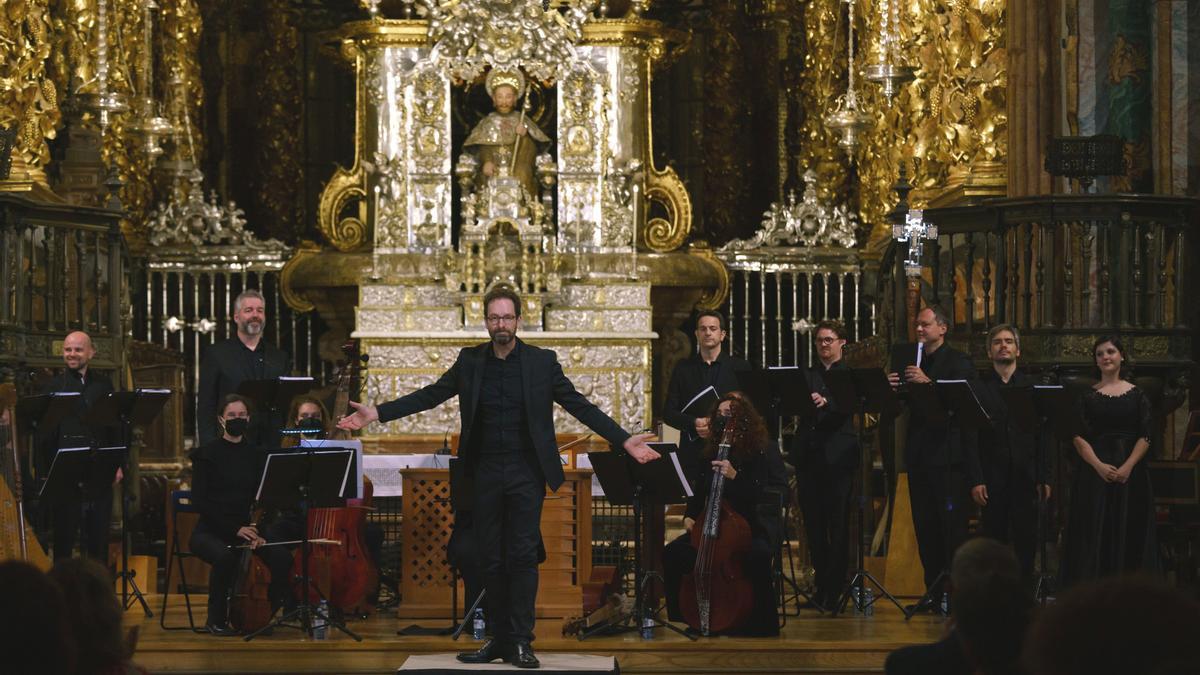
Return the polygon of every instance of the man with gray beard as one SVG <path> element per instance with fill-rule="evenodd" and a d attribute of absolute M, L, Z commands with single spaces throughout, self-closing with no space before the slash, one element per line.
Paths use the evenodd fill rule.
<path fill-rule="evenodd" d="M 288 357 L 283 351 L 263 341 L 263 331 L 266 319 L 265 300 L 258 290 L 248 289 L 237 295 L 231 317 L 238 329 L 235 337 L 214 344 L 207 349 L 201 362 L 200 377 L 197 387 L 197 411 L 196 422 L 200 445 L 209 444 L 221 435 L 217 427 L 218 405 L 228 394 L 235 393 L 243 381 L 278 378 L 288 373 Z M 266 419 L 265 411 L 251 411 L 252 424 L 245 437 L 254 445 L 275 445 L 275 432 L 283 420 Z"/>

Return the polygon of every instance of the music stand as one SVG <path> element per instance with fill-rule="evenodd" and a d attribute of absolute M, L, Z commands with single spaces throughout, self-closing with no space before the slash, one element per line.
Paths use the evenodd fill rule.
<path fill-rule="evenodd" d="M 1031 387 L 1001 388 L 1000 393 L 1013 424 L 1035 435 L 1035 475 L 1040 475 L 1045 462 L 1045 452 L 1052 451 L 1054 440 L 1070 440 L 1082 430 L 1082 422 L 1066 390 L 1060 385 L 1038 385 Z M 1045 572 L 1046 558 L 1045 523 L 1048 504 L 1038 493 L 1035 533 L 1038 542 L 1039 556 L 1034 592 L 1034 599 L 1043 605 L 1047 599 L 1048 587 L 1055 577 Z M 1043 446 L 1050 445 L 1051 450 Z"/>
<path fill-rule="evenodd" d="M 31 431 L 31 427 L 42 428 L 51 428 L 58 425 L 65 417 L 73 413 L 82 398 L 80 392 L 57 392 L 25 397 L 17 401 L 16 410 L 17 420 L 21 431 L 27 433 Z"/>
<path fill-rule="evenodd" d="M 909 383 L 907 391 L 910 403 L 916 411 L 928 420 L 948 426 L 955 424 L 961 433 L 977 434 L 980 429 L 990 425 L 990 419 L 967 380 L 939 380 L 935 383 Z M 949 567 L 954 552 L 951 548 L 949 533 L 943 531 L 944 565 L 914 607 L 933 606 L 941 616 L 948 616 L 949 607 L 933 602 L 935 590 L 941 589 L 944 594 L 945 583 L 949 581 Z M 947 513 L 956 508 L 951 494 L 952 476 L 952 465 L 948 457 L 944 474 Z M 906 621 L 913 616 L 914 612 L 906 614 Z"/>
<path fill-rule="evenodd" d="M 120 444 L 125 450 L 121 454 L 119 467 L 124 473 L 120 482 L 121 502 L 121 544 L 122 568 L 118 575 L 122 582 L 122 603 L 125 610 L 131 607 L 134 599 L 140 603 L 147 618 L 154 616 L 134 579 L 136 572 L 130 569 L 128 562 L 129 552 L 128 519 L 132 500 L 128 486 L 130 478 L 128 448 L 132 443 L 134 425 L 146 427 L 156 419 L 172 392 L 168 389 L 137 389 L 127 392 L 109 392 L 92 405 L 84 419 L 88 424 L 99 426 L 111 425 L 115 419 L 120 432 Z M 134 595 L 128 594 L 131 586 Z"/>
<path fill-rule="evenodd" d="M 634 611 L 615 623 L 602 624 L 581 633 L 578 638 L 580 642 L 604 631 L 622 632 L 641 629 L 647 621 L 653 623 L 653 628 L 665 627 L 694 641 L 698 637 L 667 621 L 663 621 L 646 610 L 644 586 L 652 579 L 657 578 L 662 583 L 662 575 L 644 569 L 642 559 L 642 520 L 645 504 L 660 506 L 683 503 L 693 494 L 679 463 L 677 445 L 670 443 L 649 443 L 662 457 L 641 465 L 622 452 L 591 452 L 587 454 L 608 502 L 613 505 L 632 506 L 634 523 L 635 593 Z"/>
<path fill-rule="evenodd" d="M 796 366 L 778 366 L 762 370 L 740 371 L 735 373 L 740 388 L 760 412 L 775 419 L 777 436 L 776 440 L 781 452 L 783 451 L 783 425 L 777 421 L 783 417 L 797 417 L 797 424 L 816 422 L 817 409 L 812 399 L 812 390 L 805 372 Z M 820 613 L 824 613 L 824 608 L 798 586 L 794 580 L 781 574 L 781 579 L 791 585 L 794 600 L 798 603 L 801 597 Z"/>
<path fill-rule="evenodd" d="M 325 625 L 339 630 L 360 642 L 363 638 L 348 629 L 342 621 L 310 603 L 309 546 L 308 508 L 340 506 L 344 503 L 342 496 L 345 490 L 354 453 L 346 449 L 318 450 L 308 446 L 305 452 L 275 452 L 268 454 L 255 500 L 256 506 L 271 509 L 289 509 L 300 503 L 303 526 L 301 542 L 301 585 L 303 596 L 297 606 L 262 628 L 247 635 L 242 639 L 249 641 L 275 627 L 295 628 L 313 637 L 313 619 L 324 619 Z"/>
<path fill-rule="evenodd" d="M 261 415 L 261 422 L 255 424 L 258 429 L 273 428 L 280 426 L 275 423 L 281 411 L 286 411 L 295 397 L 310 392 L 315 386 L 315 380 L 311 377 L 282 376 L 277 378 L 244 381 L 238 386 L 236 393 L 252 401 Z M 270 438 L 258 438 L 261 444 L 270 447 L 279 445 L 277 435 Z M 258 418 L 259 414 L 251 417 Z M 263 428 L 262 424 L 269 425 Z"/>
<path fill-rule="evenodd" d="M 868 536 L 865 530 L 868 502 L 867 487 L 869 483 L 872 463 L 866 442 L 865 419 L 868 413 L 893 413 L 898 407 L 898 398 L 889 383 L 885 374 L 879 369 L 848 369 L 826 370 L 822 376 L 836 406 L 841 410 L 852 411 L 857 414 L 858 422 L 856 426 L 860 453 L 860 480 L 858 500 L 858 527 L 857 568 L 830 610 L 832 615 L 836 616 L 844 611 L 846 604 L 857 589 L 857 605 L 865 615 L 867 604 L 873 605 L 880 597 L 874 597 L 868 604 L 865 596 L 866 582 L 872 583 L 882 596 L 894 604 L 907 618 L 909 614 L 898 600 L 865 566 L 865 552 Z"/>

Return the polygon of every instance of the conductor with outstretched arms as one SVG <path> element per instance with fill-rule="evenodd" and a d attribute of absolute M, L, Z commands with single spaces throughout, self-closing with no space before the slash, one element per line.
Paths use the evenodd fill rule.
<path fill-rule="evenodd" d="M 565 376 L 554 351 L 524 343 L 515 336 L 520 326 L 521 299 L 508 287 L 497 287 L 486 294 L 483 304 L 489 342 L 462 349 L 453 365 L 434 383 L 398 399 L 375 406 L 350 403 L 356 411 L 338 422 L 341 429 L 359 429 L 374 421 L 387 422 L 436 407 L 458 395 L 461 420 L 459 455 L 475 478 L 474 515 L 480 555 L 483 559 L 489 616 L 493 635 L 479 650 L 457 655 L 465 663 L 487 663 L 501 658 L 525 669 L 540 666 L 531 648 L 538 581 L 537 560 L 541 514 L 546 485 L 555 491 L 564 481 L 552 417 L 555 402 L 603 438 L 644 464 L 659 455 L 646 444 L 651 434 L 631 435 L 579 393 Z"/>

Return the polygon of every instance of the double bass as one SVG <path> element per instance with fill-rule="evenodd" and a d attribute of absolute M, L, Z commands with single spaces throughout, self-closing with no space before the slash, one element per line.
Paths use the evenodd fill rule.
<path fill-rule="evenodd" d="M 346 615 L 364 615 L 371 610 L 370 597 L 379 584 L 379 569 L 368 553 L 364 534 L 366 519 L 370 506 L 372 486 L 364 475 L 364 493 L 361 503 L 348 503 L 345 507 L 309 508 L 307 522 L 308 536 L 311 541 L 334 540 L 338 544 L 309 547 L 309 585 L 307 602 L 315 604 L 323 598 Z M 347 412 L 352 382 L 356 380 L 365 360 L 357 356 L 355 342 L 348 342 L 341 347 L 348 360 L 338 373 L 332 419 L 337 420 Z M 292 577 L 301 580 L 303 560 L 301 552 L 297 552 Z M 331 440 L 349 440 L 350 432 L 336 429 L 330 435 Z"/>
<path fill-rule="evenodd" d="M 691 542 L 698 554 L 692 573 L 682 578 L 679 597 L 680 609 L 689 626 L 705 636 L 736 628 L 750 617 L 754 604 L 753 588 L 744 568 L 743 561 L 751 546 L 752 536 L 750 523 L 723 498 L 725 476 L 720 472 L 714 472 L 702 518 L 691 529 Z M 725 417 L 725 424 L 715 460 L 721 461 L 729 459 L 731 447 L 741 431 L 733 418 Z"/>

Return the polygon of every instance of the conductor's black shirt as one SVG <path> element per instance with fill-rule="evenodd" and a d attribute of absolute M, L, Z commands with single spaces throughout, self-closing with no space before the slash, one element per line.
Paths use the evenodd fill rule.
<path fill-rule="evenodd" d="M 532 448 L 533 444 L 527 425 L 521 367 L 521 347 L 519 342 L 505 359 L 498 358 L 492 348 L 487 349 L 482 377 L 480 396 L 479 421 L 481 434 L 476 437 L 481 439 L 480 452 L 486 454 L 521 453 Z"/>

